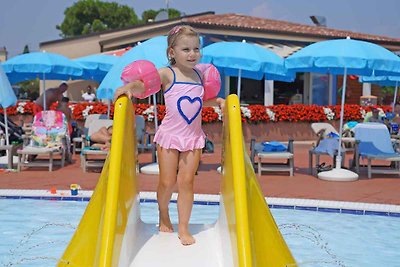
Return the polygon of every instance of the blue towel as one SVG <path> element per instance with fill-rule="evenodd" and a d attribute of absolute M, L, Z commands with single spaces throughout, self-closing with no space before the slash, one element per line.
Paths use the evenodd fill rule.
<path fill-rule="evenodd" d="M 392 112 L 387 112 L 386 114 L 386 118 L 391 121 L 392 120 L 396 117 L 396 114 Z"/>
<path fill-rule="evenodd" d="M 339 135 L 337 133 L 331 132 L 326 135 L 326 136 L 330 138 L 339 138 Z"/>
<path fill-rule="evenodd" d="M 373 145 L 360 146 L 360 153 L 364 154 L 379 153 L 386 153 L 391 154 L 395 153 L 391 140 L 389 131 L 385 125 L 380 123 L 360 123 L 354 128 L 355 134 L 355 139 L 360 141 L 360 144 L 365 142 Z M 375 150 L 373 147 L 377 148 L 379 150 Z"/>
<path fill-rule="evenodd" d="M 275 141 L 270 141 L 272 142 L 263 142 L 263 152 L 278 152 L 287 151 L 287 146 L 279 142 Z"/>
<path fill-rule="evenodd" d="M 361 155 L 379 157 L 390 157 L 399 155 L 394 150 L 391 140 L 389 131 L 385 125 L 380 123 L 360 123 L 354 128 L 355 132 L 355 138 L 360 141 L 359 150 Z"/>
<path fill-rule="evenodd" d="M 400 155 L 394 152 L 383 151 L 378 148 L 371 142 L 360 142 L 359 147 L 360 154 L 363 156 L 367 156 L 379 158 L 396 157 L 397 157 Z"/>
<path fill-rule="evenodd" d="M 350 121 L 346 123 L 349 128 L 351 129 L 355 127 L 358 123 L 357 121 Z"/>
<path fill-rule="evenodd" d="M 327 153 L 332 157 L 335 155 L 337 150 L 338 150 L 339 140 L 338 138 L 325 138 L 327 139 L 322 139 L 319 144 L 314 150 L 315 152 L 326 153 Z"/>

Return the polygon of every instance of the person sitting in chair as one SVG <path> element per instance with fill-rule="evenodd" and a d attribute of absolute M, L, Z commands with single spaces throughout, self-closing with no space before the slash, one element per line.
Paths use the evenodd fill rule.
<path fill-rule="evenodd" d="M 101 127 L 98 131 L 94 133 L 90 136 L 91 146 L 91 147 L 96 148 L 98 148 L 102 150 L 109 150 L 111 146 L 112 131 L 113 127 L 114 126 L 109 126 L 108 128 L 106 127 Z"/>
<path fill-rule="evenodd" d="M 380 114 L 380 112 L 378 108 L 372 108 L 372 110 L 366 114 L 364 118 L 364 122 L 376 122 L 383 123 L 383 119 L 384 115 Z"/>
<path fill-rule="evenodd" d="M 96 100 L 96 96 L 93 91 L 92 87 L 89 84 L 86 91 L 86 93 L 85 91 L 82 95 L 83 100 L 87 102 L 94 102 Z"/>

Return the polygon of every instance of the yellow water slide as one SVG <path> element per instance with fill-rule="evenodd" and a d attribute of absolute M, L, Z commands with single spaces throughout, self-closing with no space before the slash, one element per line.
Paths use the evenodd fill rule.
<path fill-rule="evenodd" d="M 104 267 L 115 266 L 228 266 L 246 267 L 253 266 L 277 267 L 282 266 L 297 266 L 271 214 L 256 178 L 243 142 L 240 109 L 237 95 L 230 95 L 227 99 L 224 114 L 223 176 L 221 186 L 220 214 L 216 223 L 211 225 L 189 225 L 197 241 L 194 245 L 187 247 L 180 245 L 176 233 L 158 233 L 156 225 L 143 223 L 140 218 L 140 210 L 138 190 L 137 186 L 134 117 L 131 100 L 124 96 L 115 103 L 114 122 L 111 152 L 103 168 L 99 181 L 78 227 L 57 266 L 81 267 L 98 266 Z"/>

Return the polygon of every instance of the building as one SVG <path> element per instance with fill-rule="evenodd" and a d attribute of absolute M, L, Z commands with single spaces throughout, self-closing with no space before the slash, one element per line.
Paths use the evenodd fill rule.
<path fill-rule="evenodd" d="M 204 45 L 220 41 L 240 41 L 244 39 L 248 42 L 253 42 L 270 49 L 283 57 L 287 57 L 303 47 L 315 42 L 326 40 L 350 37 L 356 39 L 372 42 L 382 46 L 392 51 L 400 51 L 400 39 L 328 28 L 324 26 L 306 25 L 284 21 L 266 19 L 236 14 L 216 14 L 212 12 L 207 12 L 166 20 L 128 27 L 123 29 L 113 30 L 76 37 L 40 43 L 40 48 L 49 52 L 60 53 L 72 59 L 91 54 L 119 51 L 128 47 L 133 47 L 140 41 L 144 41 L 152 37 L 166 34 L 174 25 L 187 24 L 193 26 L 204 37 Z M 266 105 L 298 103 L 326 105 L 337 103 L 337 90 L 341 81 L 341 77 L 311 73 L 298 74 L 296 80 L 292 83 L 276 82 L 265 80 L 260 81 L 247 79 L 243 79 L 241 91 L 243 102 L 249 104 L 262 104 Z M 378 94 L 379 88 L 361 84 L 355 79 L 349 81 L 349 90 L 351 94 L 348 103 L 358 103 L 360 96 L 365 95 Z M 220 94 L 224 95 L 237 92 L 237 77 L 223 77 L 223 89 Z"/>
<path fill-rule="evenodd" d="M 0 62 L 3 62 L 7 60 L 7 57 L 8 53 L 6 49 L 6 47 L 0 47 Z"/>

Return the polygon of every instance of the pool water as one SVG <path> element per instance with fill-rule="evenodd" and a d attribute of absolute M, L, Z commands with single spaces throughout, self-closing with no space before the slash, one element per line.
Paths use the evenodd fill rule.
<path fill-rule="evenodd" d="M 274 217 L 293 255 L 300 266 L 372 266 L 400 266 L 400 218 L 366 215 L 355 215 L 283 209 L 271 209 Z M 79 222 L 88 202 L 33 200 L 24 200 L 0 199 L 0 235 L 2 239 L 0 243 L 0 266 L 54 266 L 65 249 Z M 213 223 L 218 218 L 219 205 L 195 205 L 192 214 L 191 223 Z M 157 223 L 157 203 L 141 203 L 142 220 L 148 223 Z M 171 218 L 173 223 L 177 223 L 176 203 L 171 205 Z"/>

